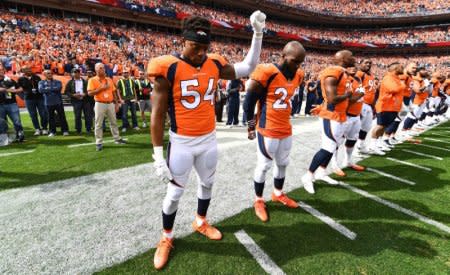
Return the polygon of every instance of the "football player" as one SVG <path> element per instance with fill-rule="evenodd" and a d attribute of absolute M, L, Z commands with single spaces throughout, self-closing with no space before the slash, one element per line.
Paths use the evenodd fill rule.
<path fill-rule="evenodd" d="M 292 127 L 290 122 L 291 106 L 291 99 L 299 88 L 303 81 L 304 73 L 299 67 L 305 58 L 305 51 L 302 45 L 296 41 L 291 41 L 284 47 L 280 61 L 276 64 L 259 64 L 251 75 L 246 87 L 247 92 L 244 104 L 244 110 L 247 115 L 248 127 L 248 138 L 253 139 L 257 137 L 257 164 L 254 173 L 254 187 L 256 196 L 254 205 L 256 216 L 265 223 L 268 219 L 268 215 L 263 197 L 263 193 L 267 172 L 271 167 L 274 159 L 275 165 L 273 173 L 274 183 L 274 190 L 272 194 L 272 201 L 279 202 L 291 208 L 295 208 L 299 205 L 282 191 L 285 180 L 285 173 L 289 160 L 289 156 L 292 144 Z M 258 115 L 254 118 L 255 107 L 258 102 Z"/>
<path fill-rule="evenodd" d="M 216 54 L 207 54 L 211 39 L 211 24 L 207 19 L 195 16 L 185 19 L 183 23 L 184 48 L 181 54 L 163 56 L 152 59 L 147 68 L 148 75 L 154 78 L 153 109 L 151 120 L 151 134 L 154 151 L 154 166 L 157 174 L 168 186 L 162 209 L 163 233 L 161 240 L 158 245 L 154 257 L 154 265 L 157 270 L 163 268 L 167 262 L 173 243 L 173 227 L 179 201 L 184 191 L 192 168 L 196 170 L 198 177 L 198 203 L 197 214 L 192 224 L 194 230 L 213 240 L 218 240 L 222 239 L 222 233 L 216 228 L 208 224 L 205 218 L 210 202 L 217 161 L 217 146 L 215 130 L 215 112 L 214 108 L 215 98 L 214 92 L 219 79 L 237 79 L 249 75 L 254 69 L 258 63 L 261 50 L 263 31 L 266 15 L 257 10 L 251 15 L 250 20 L 254 33 L 250 49 L 242 62 L 231 65 L 222 57 Z M 164 120 L 168 111 L 170 118 L 169 142 L 166 161 L 163 152 Z"/>

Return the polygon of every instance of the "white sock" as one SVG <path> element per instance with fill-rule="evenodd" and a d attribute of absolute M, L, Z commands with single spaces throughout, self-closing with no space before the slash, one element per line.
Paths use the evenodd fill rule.
<path fill-rule="evenodd" d="M 280 196 L 282 195 L 282 191 L 275 188 L 274 187 L 274 192 L 275 196 L 279 197 Z"/>
<path fill-rule="evenodd" d="M 167 238 L 172 239 L 173 237 L 173 233 L 172 229 L 171 231 L 165 231 L 164 229 L 163 234 L 163 236 Z"/>
<path fill-rule="evenodd" d="M 355 147 L 346 147 L 346 163 L 348 164 L 352 164 L 352 155 L 354 148 Z"/>

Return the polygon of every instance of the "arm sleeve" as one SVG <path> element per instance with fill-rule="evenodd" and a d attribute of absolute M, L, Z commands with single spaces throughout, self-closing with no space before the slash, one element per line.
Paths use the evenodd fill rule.
<path fill-rule="evenodd" d="M 249 75 L 255 68 L 259 62 L 262 44 L 262 37 L 257 37 L 253 36 L 250 49 L 249 50 L 246 56 L 243 61 L 238 63 L 234 64 L 235 74 L 236 78 L 241 78 Z"/>
<path fill-rule="evenodd" d="M 244 102 L 243 106 L 244 112 L 245 112 L 247 117 L 247 121 L 249 121 L 253 119 L 254 117 L 255 107 L 260 97 L 260 96 L 257 92 L 253 91 L 247 91 Z"/>

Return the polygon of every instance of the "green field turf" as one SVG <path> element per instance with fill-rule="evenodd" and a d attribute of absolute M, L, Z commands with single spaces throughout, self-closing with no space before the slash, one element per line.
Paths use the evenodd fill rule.
<path fill-rule="evenodd" d="M 112 143 L 105 143 L 103 152 L 95 152 L 95 145 L 72 148 L 68 148 L 67 145 L 95 142 L 93 134 L 88 136 L 83 128 L 83 134 L 79 136 L 75 134 L 73 112 L 66 112 L 71 136 L 63 137 L 58 127 L 58 136 L 51 138 L 45 136 L 33 137 L 34 130 L 28 113 L 20 113 L 27 141 L 21 144 L 15 143 L 6 147 L 0 147 L 0 154 L 32 150 L 36 150 L 32 153 L 19 155 L 0 157 L 0 190 L 27 186 L 65 179 L 121 168 L 132 166 L 139 164 L 151 162 L 152 149 L 150 136 L 148 127 L 139 131 L 129 130 L 125 134 L 121 133 L 122 137 L 128 139 L 128 145 L 119 145 Z M 108 126 L 104 135 L 104 141 L 112 139 Z M 122 120 L 118 120 L 119 128 Z"/>
<path fill-rule="evenodd" d="M 253 209 L 248 209 L 217 224 L 218 228 L 224 233 L 224 239 L 220 241 L 210 241 L 195 233 L 174 241 L 175 248 L 172 252 L 169 263 L 160 273 L 153 268 L 154 249 L 120 264 L 99 272 L 101 274 L 146 274 L 159 273 L 182 274 L 261 274 L 265 272 L 233 234 L 242 228 L 272 260 L 287 274 L 450 274 L 450 234 L 422 221 L 355 193 L 341 186 L 331 186 L 318 181 L 315 195 L 309 195 L 301 187 L 288 195 L 297 200 L 303 201 L 328 216 L 357 234 L 356 240 L 350 240 L 318 219 L 301 209 L 288 209 L 278 204 L 268 203 L 270 221 L 264 224 L 255 217 Z M 357 173 L 346 169 L 347 176 L 339 180 L 446 225 L 450 227 L 450 152 L 407 143 L 398 146 L 386 156 L 431 168 L 433 171 L 425 171 L 388 160 L 384 157 L 371 157 L 363 160 L 360 164 L 415 182 L 413 186 L 370 172 Z M 450 135 L 439 126 L 421 135 L 420 140 L 424 137 L 432 137 L 450 142 Z M 406 149 L 442 157 L 443 161 L 417 156 L 400 150 Z M 450 149 L 450 144 L 441 143 L 424 140 L 424 144 Z M 447 134 L 448 137 L 434 136 L 433 133 Z M 449 123 L 441 126 L 449 127 Z"/>

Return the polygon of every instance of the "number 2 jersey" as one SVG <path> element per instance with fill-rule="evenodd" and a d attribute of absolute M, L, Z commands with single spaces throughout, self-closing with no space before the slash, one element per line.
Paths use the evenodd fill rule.
<path fill-rule="evenodd" d="M 290 118 L 292 106 L 290 100 L 303 81 L 304 73 L 300 68 L 294 75 L 293 79 L 289 80 L 287 79 L 275 64 L 259 64 L 250 76 L 251 79 L 257 82 L 264 88 L 264 92 L 258 102 L 257 127 L 257 131 L 262 135 L 266 137 L 281 139 L 292 135 L 292 127 L 290 123 Z"/>
<path fill-rule="evenodd" d="M 162 77 L 168 80 L 170 85 L 168 99 L 168 110 L 171 122 L 171 131 L 179 135 L 195 137 L 209 134 L 215 130 L 215 92 L 221 69 L 229 63 L 220 55 L 210 54 L 199 67 L 191 64 L 178 55 L 166 55 L 152 59 L 149 64 L 147 70 L 148 76 L 153 77 Z"/>

